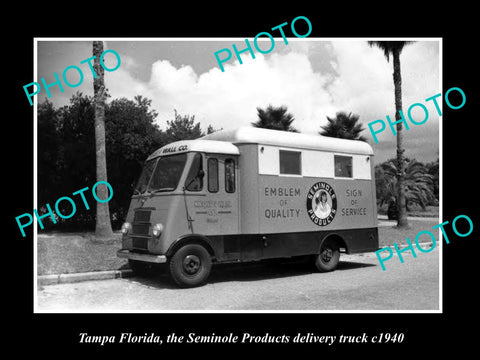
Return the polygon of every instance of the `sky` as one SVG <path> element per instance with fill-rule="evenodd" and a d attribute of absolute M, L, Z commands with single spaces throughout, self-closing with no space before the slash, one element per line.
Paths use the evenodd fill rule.
<path fill-rule="evenodd" d="M 156 120 L 161 129 L 165 129 L 166 121 L 174 119 L 174 108 L 180 115 L 193 115 L 205 131 L 210 124 L 216 129 L 230 129 L 257 121 L 257 107 L 285 106 L 295 119 L 293 126 L 301 132 L 316 134 L 338 110 L 357 114 L 365 128 L 363 133 L 374 150 L 376 164 L 396 156 L 396 138 L 387 124 L 385 130 L 377 135 L 379 143 L 375 143 L 368 127 L 369 122 L 380 119 L 387 123 L 386 117 L 395 118 L 395 111 L 392 57 L 389 63 L 380 49 L 368 45 L 367 41 L 379 39 L 335 38 L 331 39 L 311 38 L 289 38 L 287 45 L 281 37 L 274 39 L 273 49 L 265 55 L 254 49 L 253 39 L 249 39 L 255 58 L 248 51 L 240 54 L 243 64 L 239 62 L 232 49 L 234 43 L 239 50 L 246 49 L 245 38 L 168 39 L 104 39 L 105 49 L 115 50 L 121 58 L 121 64 L 115 71 L 105 72 L 105 84 L 112 99 L 124 97 L 132 100 L 137 94 L 152 100 L 152 106 L 159 114 Z M 406 116 L 408 108 L 416 102 L 425 105 L 430 116 L 422 126 L 408 122 L 409 129 L 404 131 L 405 156 L 424 162 L 435 161 L 439 155 L 439 117 L 433 102 L 424 100 L 441 92 L 441 39 L 407 39 L 416 41 L 405 47 L 401 55 L 402 89 L 403 110 Z M 71 96 L 78 91 L 93 96 L 93 77 L 88 65 L 79 63 L 92 55 L 91 39 L 78 40 L 58 39 L 37 39 L 37 71 L 35 81 L 45 78 L 46 84 L 53 83 L 55 71 L 61 79 L 64 68 L 75 64 L 83 71 L 84 79 L 79 86 L 72 88 L 63 83 L 64 93 L 56 86 L 51 86 L 49 100 L 57 107 L 67 105 Z M 213 53 L 226 48 L 232 52 L 232 58 L 223 64 L 225 71 L 221 71 Z M 415 106 L 411 114 L 415 121 L 420 122 L 426 117 L 421 107 Z M 118 61 L 111 52 L 105 55 L 105 66 L 112 69 Z M 78 83 L 80 78 L 76 70 L 68 70 L 66 79 L 72 84 Z M 271 40 L 259 38 L 258 45 L 264 51 L 272 47 Z M 43 89 L 36 97 L 39 102 L 48 97 Z M 218 56 L 227 56 L 225 51 Z"/>

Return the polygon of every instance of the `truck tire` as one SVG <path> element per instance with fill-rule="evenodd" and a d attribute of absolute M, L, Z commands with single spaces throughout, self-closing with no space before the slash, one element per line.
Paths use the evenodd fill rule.
<path fill-rule="evenodd" d="M 202 245 L 196 244 L 187 244 L 178 249 L 170 259 L 169 264 L 170 276 L 177 285 L 184 288 L 189 287 L 196 287 L 204 284 L 209 276 L 211 270 L 212 262 L 210 254 Z"/>
<path fill-rule="evenodd" d="M 322 272 L 327 272 L 335 270 L 338 265 L 340 257 L 340 250 L 337 244 L 334 240 L 327 240 L 322 243 L 320 250 L 320 253 L 314 257 L 314 264 L 317 271 Z"/>
<path fill-rule="evenodd" d="M 154 271 L 154 265 L 150 263 L 129 259 L 128 261 L 130 269 L 132 270 L 134 274 L 139 275 L 149 275 L 153 273 Z"/>

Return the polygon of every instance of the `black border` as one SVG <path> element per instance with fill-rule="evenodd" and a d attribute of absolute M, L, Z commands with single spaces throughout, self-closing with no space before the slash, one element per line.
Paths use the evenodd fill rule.
<path fill-rule="evenodd" d="M 478 120 L 473 111 L 478 98 L 478 90 L 473 81 L 477 78 L 474 31 L 476 23 L 466 19 L 474 10 L 452 4 L 427 6 L 423 9 L 403 2 L 377 5 L 362 3 L 353 7 L 344 3 L 334 9 L 324 3 L 307 5 L 300 9 L 294 9 L 286 4 L 267 5 L 263 12 L 246 4 L 223 4 L 195 9 L 185 3 L 182 9 L 172 9 L 161 4 L 102 4 L 74 6 L 67 12 L 65 7 L 58 8 L 53 4 L 36 4 L 12 13 L 22 14 L 14 25 L 3 25 L 6 54 L 3 59 L 7 82 L 4 107 L 9 110 L 4 122 L 4 157 L 9 181 L 5 187 L 9 193 L 6 222 L 9 235 L 2 240 L 10 246 L 4 254 L 7 282 L 5 286 L 9 304 L 8 313 L 13 315 L 6 325 L 8 333 L 7 346 L 24 353 L 30 349 L 58 356 L 95 353 L 105 355 L 113 350 L 132 355 L 147 351 L 157 356 L 172 353 L 178 356 L 181 351 L 196 355 L 218 353 L 226 357 L 225 350 L 255 354 L 263 350 L 268 352 L 292 349 L 296 355 L 313 349 L 312 356 L 322 356 L 333 351 L 336 356 L 342 350 L 366 351 L 370 354 L 433 354 L 444 349 L 456 348 L 464 353 L 473 348 L 476 332 L 474 322 L 469 321 L 475 313 L 476 265 L 478 229 L 476 179 L 476 149 L 473 137 Z M 300 15 L 308 17 L 313 25 L 312 37 L 443 37 L 443 93 L 452 86 L 462 87 L 467 97 L 467 104 L 460 110 L 450 110 L 443 104 L 443 206 L 444 220 L 452 221 L 459 214 L 468 214 L 476 227 L 468 238 L 457 238 L 452 234 L 453 241 L 443 247 L 443 294 L 444 314 L 438 314 L 134 314 L 33 314 L 33 239 L 19 237 L 13 216 L 33 207 L 33 110 L 26 102 L 22 86 L 33 80 L 33 37 L 168 37 L 179 36 L 218 37 L 241 36 L 250 37 Z M 168 347 L 140 346 L 95 346 L 78 344 L 79 332 L 114 335 L 123 332 L 145 333 L 153 331 L 158 334 L 184 333 L 186 328 L 190 332 L 212 334 L 247 332 L 294 335 L 298 332 L 313 332 L 328 335 L 391 332 L 403 332 L 406 340 L 401 344 L 327 346 L 309 345 L 172 345 Z"/>

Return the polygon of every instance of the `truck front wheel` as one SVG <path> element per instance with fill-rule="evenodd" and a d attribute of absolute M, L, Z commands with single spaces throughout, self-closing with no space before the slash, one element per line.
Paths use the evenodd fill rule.
<path fill-rule="evenodd" d="M 207 250 L 202 245 L 196 244 L 187 244 L 178 249 L 170 259 L 169 262 L 169 268 L 171 277 L 178 286 L 183 287 L 193 287 L 203 285 L 207 279 L 210 273 L 212 264 L 211 257 Z"/>

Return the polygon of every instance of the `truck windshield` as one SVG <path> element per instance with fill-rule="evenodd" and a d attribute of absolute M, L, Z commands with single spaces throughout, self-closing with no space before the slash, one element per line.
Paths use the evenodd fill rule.
<path fill-rule="evenodd" d="M 171 191 L 175 190 L 177 186 L 185 165 L 187 156 L 185 153 L 180 154 L 156 158 L 146 162 L 134 191 L 134 194 L 141 194 L 147 191 L 152 193 L 154 192 Z"/>

